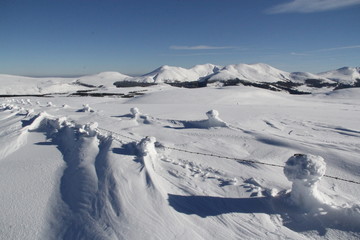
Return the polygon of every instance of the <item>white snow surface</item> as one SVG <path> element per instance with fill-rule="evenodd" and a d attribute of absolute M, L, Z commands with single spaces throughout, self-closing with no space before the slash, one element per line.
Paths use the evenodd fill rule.
<path fill-rule="evenodd" d="M 173 88 L 165 84 L 146 88 L 135 88 L 145 94 L 133 98 L 67 97 L 61 94 L 51 97 L 9 97 L 0 99 L 0 239 L 360 239 L 360 185 L 323 176 L 324 165 L 299 165 L 300 175 L 286 179 L 284 168 L 265 164 L 284 166 L 289 158 L 299 153 L 317 157 L 306 157 L 306 164 L 323 158 L 326 165 L 325 175 L 359 181 L 360 165 L 360 88 L 347 89 L 326 93 L 298 96 L 249 87 L 213 87 L 193 89 Z M 20 90 L 9 87 L 6 92 L 13 93 Z M 312 181 L 311 186 L 302 183 L 304 179 Z M 133 90 L 116 89 L 120 92 Z M 55 85 L 62 82 L 53 80 Z"/>

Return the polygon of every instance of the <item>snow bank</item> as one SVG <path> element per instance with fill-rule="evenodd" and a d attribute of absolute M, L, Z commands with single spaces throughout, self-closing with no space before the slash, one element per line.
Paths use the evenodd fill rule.
<path fill-rule="evenodd" d="M 300 154 L 296 154 L 287 160 L 286 165 L 284 168 L 284 173 L 289 181 L 293 182 L 291 194 L 290 192 L 291 199 L 295 205 L 303 207 L 309 209 L 323 202 L 317 189 L 317 183 L 325 173 L 326 169 L 326 164 L 323 158 L 319 156 Z"/>

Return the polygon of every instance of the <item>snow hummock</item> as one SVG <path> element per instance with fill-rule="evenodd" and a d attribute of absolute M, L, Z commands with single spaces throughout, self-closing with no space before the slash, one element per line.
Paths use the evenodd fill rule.
<path fill-rule="evenodd" d="M 284 173 L 290 182 L 291 181 L 293 183 L 291 193 L 290 192 L 291 199 L 295 204 L 301 207 L 308 209 L 321 202 L 321 198 L 317 189 L 317 183 L 325 173 L 326 169 L 326 163 L 322 157 L 308 154 L 296 154 L 287 160 L 286 165 L 284 169 Z"/>
<path fill-rule="evenodd" d="M 138 108 L 134 107 L 130 109 L 130 113 L 131 113 L 133 118 L 138 118 L 140 114 L 140 112 Z"/>
<path fill-rule="evenodd" d="M 77 111 L 79 112 L 94 112 L 94 110 L 88 105 L 90 104 L 83 104 L 83 107 L 82 108 Z"/>
<path fill-rule="evenodd" d="M 207 125 L 208 128 L 215 127 L 227 127 L 227 123 L 220 119 L 219 116 L 219 112 L 216 110 L 211 110 L 205 113 L 207 114 L 208 119 L 205 125 Z"/>

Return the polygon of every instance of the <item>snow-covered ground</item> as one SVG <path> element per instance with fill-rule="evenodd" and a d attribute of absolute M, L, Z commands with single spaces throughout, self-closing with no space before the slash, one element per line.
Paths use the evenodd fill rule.
<path fill-rule="evenodd" d="M 293 95 L 245 86 L 187 89 L 158 85 L 153 87 L 116 90 L 120 91 L 143 91 L 144 95 L 132 98 L 104 97 L 34 97 L 0 98 L 0 239 L 324 239 L 360 239 L 360 185 L 327 177 L 332 176 L 359 182 L 360 170 L 360 88 L 355 88 L 309 95 Z M 107 73 L 105 77 L 127 77 L 114 73 Z"/>

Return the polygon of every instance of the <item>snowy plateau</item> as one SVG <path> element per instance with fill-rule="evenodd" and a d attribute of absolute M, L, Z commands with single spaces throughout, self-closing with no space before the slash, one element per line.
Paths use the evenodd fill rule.
<path fill-rule="evenodd" d="M 360 68 L 343 68 L 318 74 L 282 71 L 265 64 L 243 64 L 220 66 L 206 64 L 187 69 L 178 67 L 164 66 L 142 76 L 132 77 L 116 72 L 107 72 L 75 78 L 44 77 L 39 78 L 0 74 L 0 239 L 360 239 Z"/>

